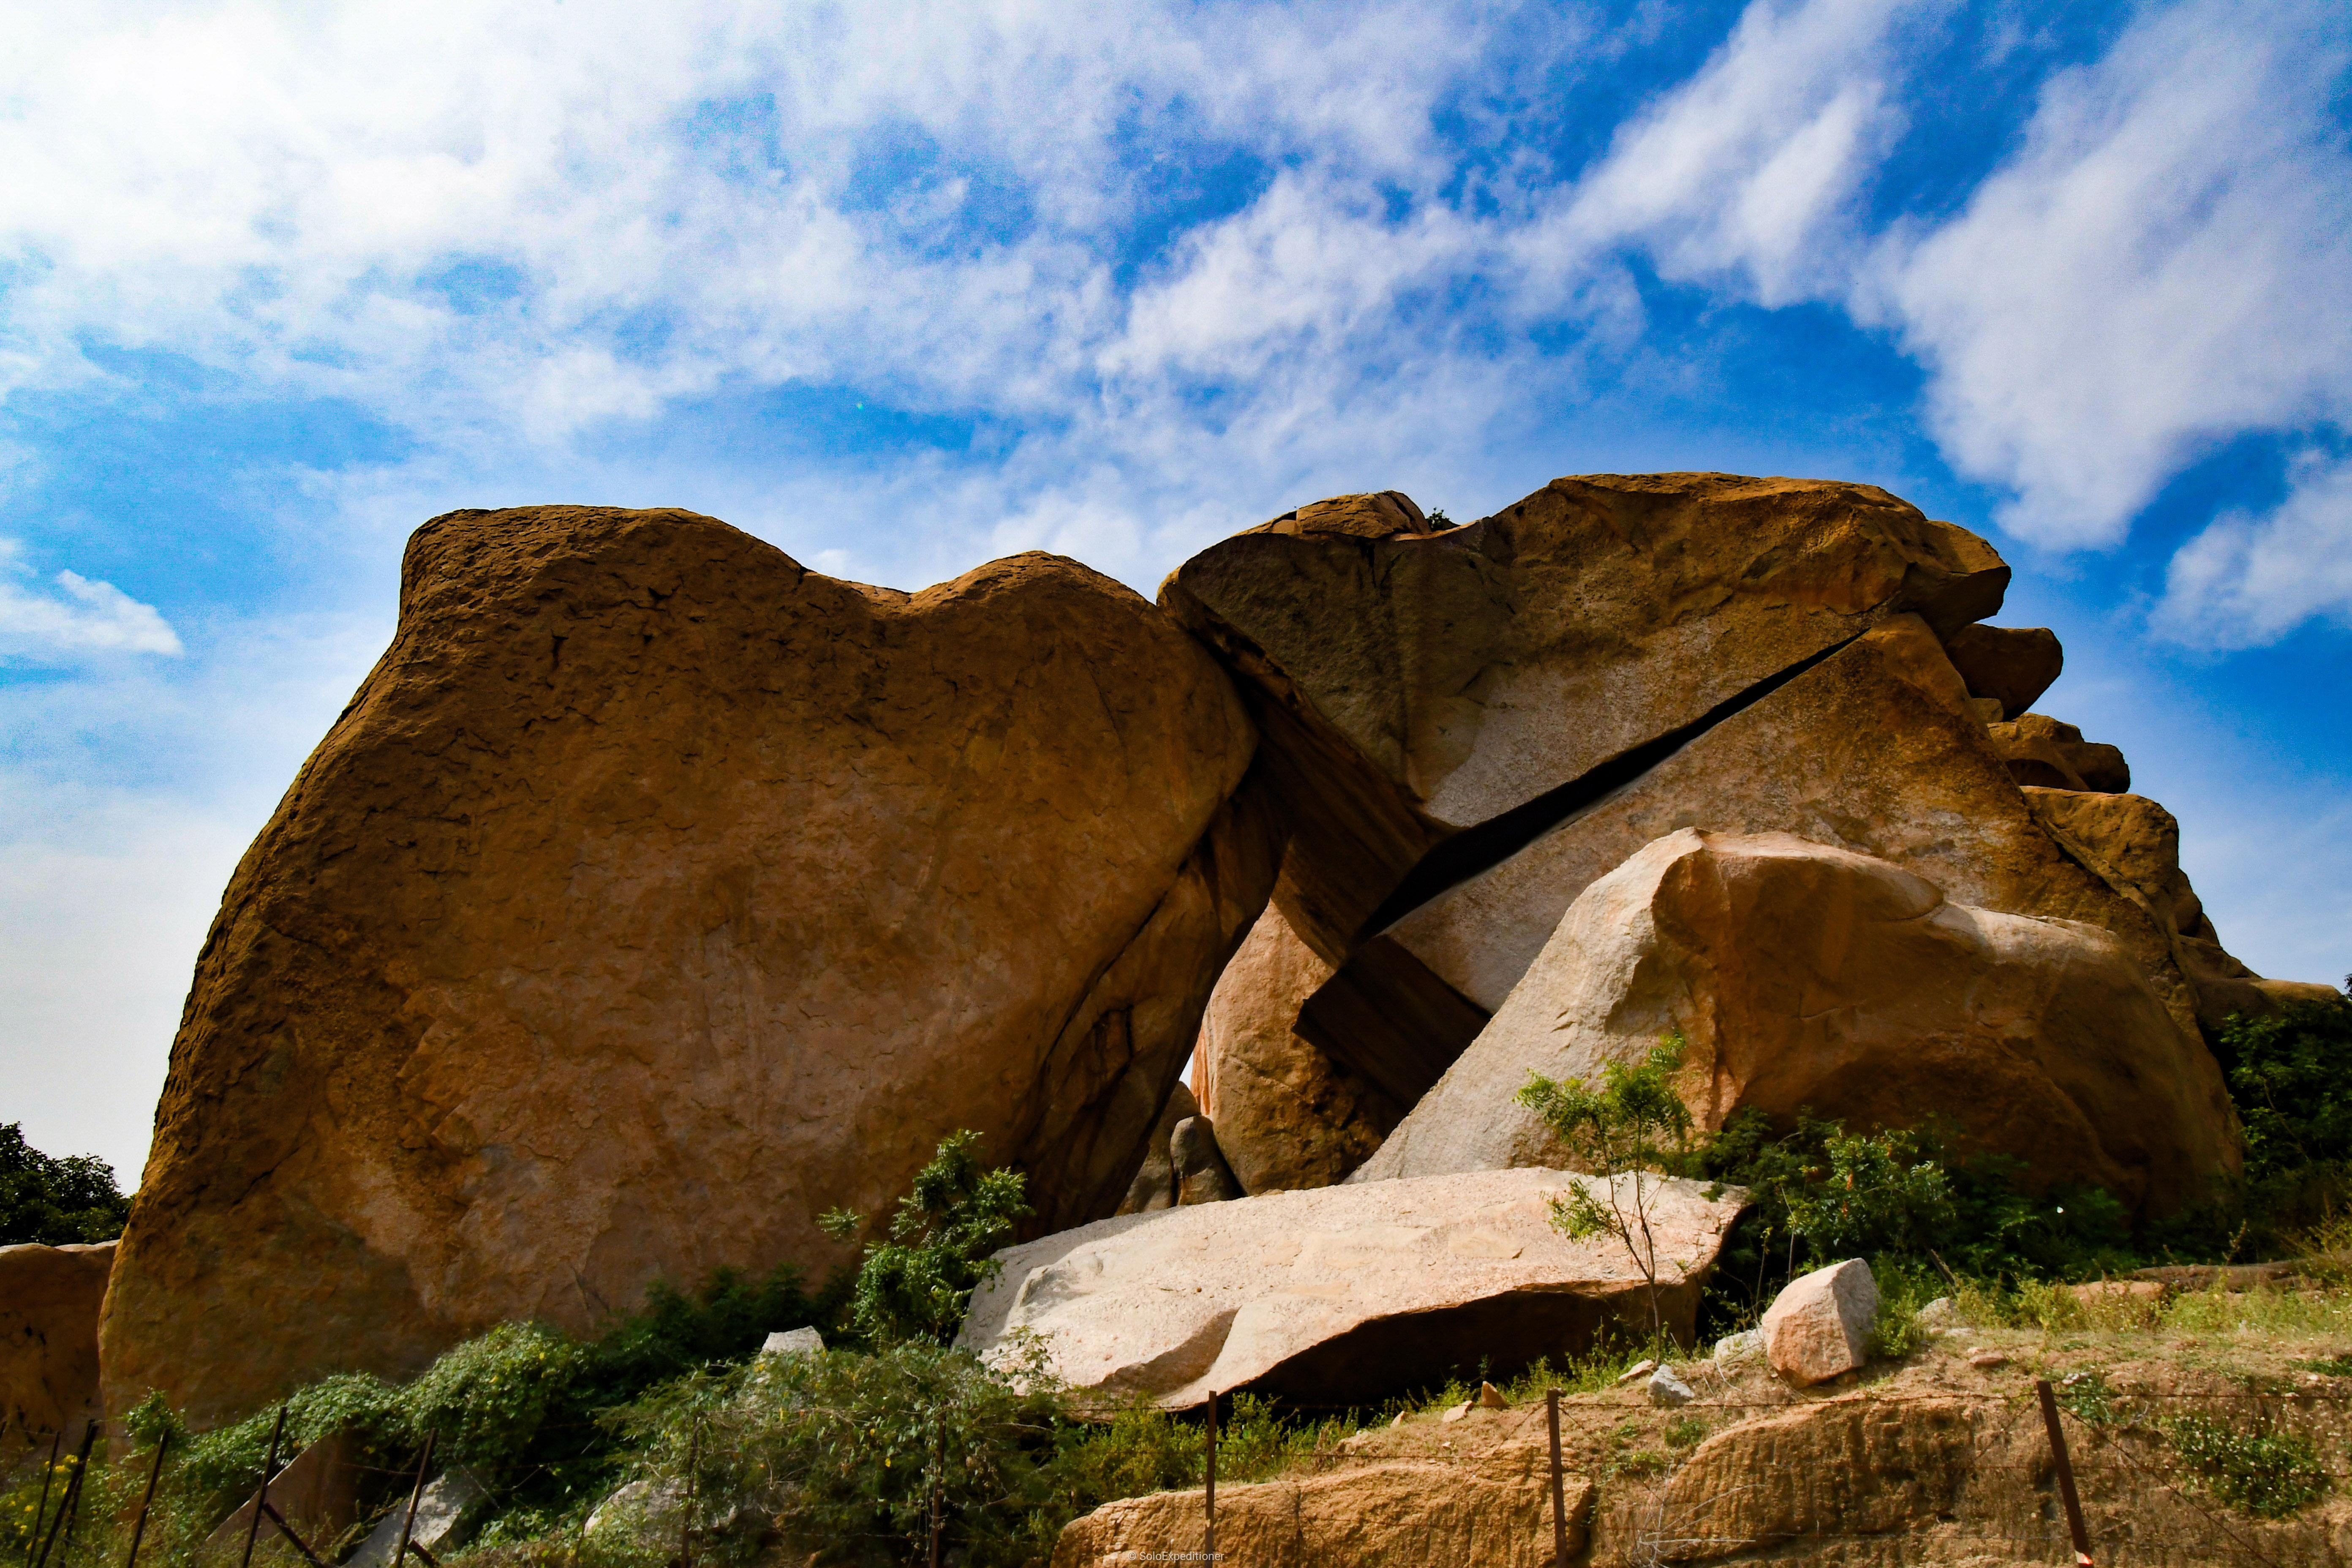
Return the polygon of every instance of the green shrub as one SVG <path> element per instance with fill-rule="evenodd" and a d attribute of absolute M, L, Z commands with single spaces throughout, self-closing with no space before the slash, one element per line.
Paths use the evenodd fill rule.
<path fill-rule="evenodd" d="M 952 1133 L 939 1145 L 933 1160 L 918 1173 L 912 1192 L 899 1200 L 887 1243 L 869 1244 L 853 1291 L 851 1317 L 858 1331 L 876 1346 L 919 1338 L 943 1344 L 952 1338 L 963 1321 L 972 1292 L 1002 1267 L 990 1256 L 1010 1240 L 1016 1221 L 1029 1214 L 1022 1174 L 1008 1168 L 982 1171 L 978 1157 L 979 1133 L 967 1130 Z M 837 1208 L 820 1220 L 829 1235 L 845 1240 L 865 1225 L 861 1216 Z"/>
<path fill-rule="evenodd" d="M 2274 1181 L 2315 1165 L 2339 1170 L 2352 1158 L 2352 999 L 2292 1004 L 2270 1017 L 2233 1016 L 2221 1032 L 2219 1053 L 2226 1067 L 2230 1089 L 2244 1126 L 2249 1180 Z"/>
<path fill-rule="evenodd" d="M 103 1242 L 121 1236 L 131 1200 L 119 1191 L 111 1166 L 92 1154 L 55 1158 L 27 1146 L 19 1123 L 0 1124 L 0 1246 L 26 1243 L 61 1245 Z"/>
<path fill-rule="evenodd" d="M 2208 1486 L 2224 1503 L 2261 1518 L 2279 1518 L 2292 1513 L 2326 1495 L 2331 1482 L 2315 1444 L 2303 1436 L 2270 1429 L 2242 1432 L 2214 1417 L 2189 1415 L 2165 1423 L 2164 1432 L 2181 1459 L 2203 1477 Z"/>

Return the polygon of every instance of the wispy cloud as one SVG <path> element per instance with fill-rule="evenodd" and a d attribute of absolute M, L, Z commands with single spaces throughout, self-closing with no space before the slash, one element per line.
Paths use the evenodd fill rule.
<path fill-rule="evenodd" d="M 53 590 L 28 584 L 29 572 L 22 561 L 22 547 L 14 541 L 0 540 L 0 657 L 38 664 L 73 663 L 92 655 L 144 653 L 178 657 L 184 650 L 179 637 L 159 612 L 105 582 L 89 580 L 68 569 L 55 574 Z"/>

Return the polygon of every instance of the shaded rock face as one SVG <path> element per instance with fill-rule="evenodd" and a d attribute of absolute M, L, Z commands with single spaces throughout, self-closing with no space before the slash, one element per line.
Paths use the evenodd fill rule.
<path fill-rule="evenodd" d="M 2156 801 L 2133 795 L 2026 787 L 2022 794 L 2037 819 L 2069 855 L 2146 912 L 2169 942 L 2175 963 L 2189 985 L 2196 1020 L 2209 1039 L 2215 1038 L 2232 1014 L 2263 1016 L 2281 1002 L 2333 998 L 2334 987 L 2262 978 L 2227 952 L 2179 861 L 2179 822 Z"/>
<path fill-rule="evenodd" d="M 1983 542 L 1871 486 L 1702 474 L 1563 479 L 1489 519 L 1444 533 L 1252 531 L 1192 559 L 1162 585 L 1161 603 L 1234 670 L 1265 734 L 1265 780 L 1294 837 L 1279 906 L 1300 939 L 1340 972 L 1307 1005 L 1299 1031 L 1409 1106 L 1478 1030 L 1507 981 L 1486 1001 L 1381 931 L 1393 918 L 1515 851 L 1577 805 L 1641 773 L 1668 751 L 1895 614 L 1916 610 L 1937 630 L 1955 629 L 1999 606 L 2009 572 Z"/>
<path fill-rule="evenodd" d="M 1230 1201 L 1244 1195 L 1223 1157 L 1209 1118 L 1195 1116 L 1179 1121 L 1171 1133 L 1170 1154 L 1178 1205 Z"/>
<path fill-rule="evenodd" d="M 1171 1152 L 1171 1138 L 1177 1125 L 1201 1113 L 1194 1096 L 1181 1080 L 1174 1088 L 1149 1135 L 1142 1160 L 1117 1212 L 1121 1215 L 1150 1212 L 1174 1206 L 1179 1190 Z"/>
<path fill-rule="evenodd" d="M 2002 705 L 2001 719 L 2025 713 L 2063 672 L 2063 650 L 2054 632 L 2048 628 L 2009 628 L 1975 624 L 1958 627 L 1944 637 L 1946 648 L 1972 697 L 1992 699 Z"/>
<path fill-rule="evenodd" d="M 1402 1109 L 1361 1075 L 1339 1063 L 1319 1045 L 1299 1035 L 1295 1026 L 1304 1003 L 1330 977 L 1333 970 L 1300 941 L 1278 909 L 1269 906 L 1223 971 L 1208 1005 L 1193 1058 L 1192 1079 L 1202 1112 L 1213 1120 L 1227 1163 L 1245 1193 L 1322 1187 L 1339 1182 L 1372 1152 L 1402 1115 Z"/>
<path fill-rule="evenodd" d="M 1571 1241 L 1551 1225 L 1550 1200 L 1570 1183 L 1599 1180 L 1547 1170 L 1510 1170 L 1280 1194 L 1107 1220 L 1004 1251 L 999 1278 L 977 1291 L 958 1343 L 986 1354 L 1018 1330 L 1042 1336 L 1056 1373 L 1076 1389 L 1119 1396 L 1141 1394 L 1171 1408 L 1191 1408 L 1214 1391 L 1253 1389 L 1328 1404 L 1363 1404 L 1486 1363 L 1496 1372 L 1589 1345 L 1605 1329 L 1646 1330 L 1650 1314 L 1644 1280 L 1613 1237 Z M 1735 1190 L 1710 1201 L 1701 1183 L 1652 1178 L 1664 1320 L 1670 1332 L 1690 1339 L 1700 1289 L 1743 1199 Z"/>
<path fill-rule="evenodd" d="M 2013 721 L 1989 724 L 1989 732 L 2014 778 L 2023 785 L 2116 794 L 2126 792 L 2130 786 L 2130 771 L 2120 749 L 2109 744 L 2085 742 L 2077 727 L 2042 714 L 2024 713 Z"/>
<path fill-rule="evenodd" d="M 1555 1546 L 1550 1513 L 1549 1452 L 1541 1445 L 1519 1444 L 1483 1449 L 1459 1464 L 1402 1459 L 1217 1489 L 1217 1547 L 1226 1560 L 1263 1568 L 1327 1568 L 1333 1564 L 1412 1564 L 1423 1568 L 1552 1568 Z M 1202 1490 L 1162 1492 L 1114 1501 L 1065 1527 L 1052 1556 L 1052 1568 L 1087 1568 L 1153 1561 L 1179 1561 L 1203 1549 L 1205 1505 Z M 1571 1553 L 1582 1551 L 1595 1488 L 1581 1476 L 1564 1479 L 1563 1501 Z"/>
<path fill-rule="evenodd" d="M 1864 1127 L 1914 1125 L 1929 1110 L 1951 1117 L 1974 1145 L 2021 1158 L 2042 1182 L 2097 1183 L 2128 1204 L 2169 1210 L 2202 1197 L 2208 1176 L 2236 1168 L 2235 1123 L 2218 1068 L 2200 1039 L 2154 994 L 2141 967 L 2108 931 L 2079 921 L 2005 914 L 1951 902 L 1932 882 L 1886 862 L 1784 835 L 1731 836 L 1683 829 L 1656 840 L 1585 889 L 1482 1036 L 1363 1167 L 1356 1180 L 1570 1163 L 1565 1145 L 1513 1096 L 1531 1074 L 1596 1080 L 1608 1062 L 1636 1063 L 1670 1032 L 1687 1041 L 1678 1089 L 1699 1125 L 1712 1130 L 1749 1106 L 1786 1121 L 1803 1109 Z"/>
<path fill-rule="evenodd" d="M 397 637 L 241 863 L 199 963 L 103 1325 L 109 1399 L 121 1405 L 157 1386 L 200 1422 L 256 1406 L 299 1382 L 345 1367 L 398 1374 L 492 1321 L 536 1316 L 583 1331 L 662 1278 L 690 1285 L 719 1267 L 824 1266 L 843 1254 L 814 1224 L 833 1205 L 873 1213 L 897 1196 L 950 1129 L 980 1130 L 986 1156 L 1024 1167 L 1043 1226 L 1077 1224 L 1115 1207 L 1192 1043 L 1213 977 L 1265 905 L 1280 851 L 1264 814 L 1234 797 L 1255 738 L 1229 682 L 1192 640 L 1132 592 L 1060 557 L 1017 555 L 913 595 L 824 578 L 720 521 L 684 512 L 541 508 L 439 517 L 409 542 Z"/>
<path fill-rule="evenodd" d="M 69 1449 L 86 1423 L 100 1414 L 99 1327 L 101 1309 L 117 1243 L 55 1247 L 34 1243 L 0 1247 L 0 1433 L 15 1435 L 6 1455 L 26 1440 L 45 1446 L 51 1435 L 62 1433 Z"/>

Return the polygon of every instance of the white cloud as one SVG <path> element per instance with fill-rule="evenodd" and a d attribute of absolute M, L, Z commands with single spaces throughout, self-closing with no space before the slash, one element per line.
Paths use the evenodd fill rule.
<path fill-rule="evenodd" d="M 1980 184 L 1957 219 L 1922 237 L 1896 237 L 1864 299 L 1932 370 L 1928 398 L 1937 433 L 1958 468 L 2016 491 L 2000 521 L 2014 533 L 2058 548 L 2115 544 L 2164 481 L 2208 446 L 2241 432 L 2352 422 L 2352 289 L 2347 289 L 2344 246 L 2352 227 L 2352 164 L 2328 104 L 2348 57 L 2341 11 L 2298 4 L 2198 3 L 2147 12 L 2101 59 L 2050 81 L 2017 153 Z"/>
<path fill-rule="evenodd" d="M 2179 641 L 2215 647 L 2241 647 L 2271 643 L 2310 617 L 2325 616 L 2352 625 L 2352 460 L 2307 454 L 2293 467 L 2289 494 L 2271 510 L 2257 514 L 2240 510 L 2228 510 L 2177 552 L 2169 566 L 2166 595 L 2157 613 L 2158 628 Z"/>
<path fill-rule="evenodd" d="M 11 658 L 41 664 L 69 663 L 94 654 L 141 653 L 179 656 L 184 650 L 178 636 L 158 611 L 104 582 L 89 580 L 68 569 L 56 574 L 54 593 L 10 580 L 23 572 L 20 545 L 0 539 L 0 658 Z"/>
<path fill-rule="evenodd" d="M 1584 245 L 1639 239 L 1668 278 L 1724 283 L 1768 306 L 1843 290 L 1855 237 L 1854 200 L 1901 129 L 1895 55 L 1910 24 L 1949 8 L 1944 0 L 1754 0 L 1727 40 L 1698 73 L 1618 132 L 1606 160 L 1581 181 L 1553 234 Z"/>

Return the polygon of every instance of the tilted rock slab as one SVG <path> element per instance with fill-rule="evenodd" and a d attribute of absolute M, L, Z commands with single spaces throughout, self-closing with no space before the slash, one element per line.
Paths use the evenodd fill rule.
<path fill-rule="evenodd" d="M 100 1415 L 99 1330 L 101 1308 L 117 1243 L 55 1245 L 26 1243 L 0 1247 L 0 1432 L 44 1444 L 52 1434 L 63 1434 L 68 1449 L 85 1423 Z"/>
<path fill-rule="evenodd" d="M 1486 1363 L 1497 1372 L 1587 1345 L 1608 1325 L 1648 1331 L 1646 1285 L 1622 1242 L 1604 1237 L 1572 1242 L 1551 1224 L 1551 1199 L 1584 1176 L 1531 1168 L 1325 1188 L 1113 1218 L 1004 1251 L 1000 1277 L 977 1292 L 958 1343 L 987 1354 L 1024 1331 L 1042 1337 L 1056 1374 L 1080 1391 L 1149 1397 L 1171 1409 L 1202 1405 L 1210 1393 L 1251 1388 L 1321 1405 L 1362 1405 Z M 1670 1332 L 1690 1339 L 1700 1289 L 1745 1195 L 1731 1188 L 1711 1202 L 1700 1183 L 1650 1177 L 1664 1319 Z"/>
<path fill-rule="evenodd" d="M 881 1211 L 953 1128 L 981 1131 L 985 1157 L 1024 1166 L 1043 1225 L 1075 1225 L 1114 1209 L 1190 1049 L 1213 975 L 1263 908 L 1280 851 L 1262 819 L 1230 800 L 1254 753 L 1254 731 L 1227 679 L 1191 638 L 1132 591 L 1058 556 L 1016 555 L 913 595 L 823 577 L 724 522 L 681 511 L 551 507 L 438 517 L 409 542 L 397 636 L 240 865 L 198 964 L 103 1326 L 109 1403 L 119 1409 L 155 1386 L 200 1423 L 253 1408 L 328 1371 L 414 1372 L 448 1344 L 504 1319 L 540 1318 L 579 1331 L 635 1307 L 656 1277 L 691 1287 L 719 1266 L 824 1268 L 847 1254 L 814 1225 L 830 1206 Z"/>
<path fill-rule="evenodd" d="M 1406 507 L 1343 497 L 1221 542 L 1189 561 L 1162 585 L 1161 602 L 1234 670 L 1265 735 L 1265 776 L 1295 837 L 1279 905 L 1300 938 L 1329 963 L 1345 966 L 1391 919 L 1517 845 L 1555 817 L 1554 794 L 1745 700 L 1895 614 L 1916 610 L 1940 632 L 1979 619 L 1999 606 L 2010 572 L 1983 541 L 1869 485 L 1705 474 L 1564 478 L 1477 524 L 1433 533 Z M 1308 1009 L 1308 1033 L 1409 1106 L 1484 1023 L 1476 995 L 1416 973 L 1412 954 L 1390 949 L 1365 971 L 1343 971 Z"/>
<path fill-rule="evenodd" d="M 1213 1120 L 1219 1146 L 1244 1191 L 1253 1194 L 1331 1185 L 1343 1178 L 1377 1149 L 1405 1110 L 1361 1076 L 1296 1030 L 1300 1008 L 1333 973 L 1296 934 L 1278 909 L 1269 906 L 1220 976 L 1203 1017 L 1191 1077 L 1203 1113 Z"/>
<path fill-rule="evenodd" d="M 1637 1064 L 1670 1032 L 1687 1042 L 1677 1089 L 1700 1127 L 1713 1129 L 1751 1106 L 1785 1122 L 1804 1109 L 1861 1128 L 1915 1125 L 1931 1111 L 1951 1118 L 1970 1144 L 2021 1158 L 2042 1182 L 2096 1183 L 2129 1205 L 2168 1211 L 2203 1197 L 2208 1178 L 2237 1168 L 2235 1122 L 2219 1069 L 2200 1038 L 2165 1007 L 2131 956 L 2105 930 L 2081 922 L 2000 913 L 1951 901 L 1934 883 L 1887 862 L 1782 834 L 1716 835 L 1685 828 L 1657 839 L 1585 889 L 1486 1029 L 1353 1180 L 1571 1163 L 1550 1128 L 1512 1098 L 1531 1076 L 1598 1081 L 1608 1063 Z"/>
<path fill-rule="evenodd" d="M 1329 1472 L 1218 1487 L 1216 1547 L 1225 1561 L 1258 1568 L 1325 1568 L 1345 1564 L 1410 1564 L 1417 1568 L 1553 1568 L 1554 1548 L 1548 1449 L 1538 1444 L 1517 1444 L 1484 1449 L 1455 1463 L 1413 1458 L 1355 1464 Z M 1051 1568 L 1108 1568 L 1113 1564 L 1184 1561 L 1204 1550 L 1204 1493 L 1192 1489 L 1114 1500 L 1066 1526 L 1055 1544 Z M 1595 1488 L 1583 1476 L 1567 1476 L 1562 1487 L 1570 1553 L 1582 1550 Z"/>
<path fill-rule="evenodd" d="M 1715 726 L 1633 779 L 1550 828 L 1515 855 L 1402 916 L 1386 935 L 1480 1007 L 1499 1008 L 1583 890 L 1653 841 L 1687 827 L 1728 834 L 1783 833 L 1891 862 L 1935 884 L 1952 901 L 1986 910 L 2087 922 L 2113 934 L 2183 1028 L 2195 1027 L 2196 1001 L 2167 934 L 2142 906 L 2086 868 L 2053 839 L 2010 773 L 1931 628 L 1916 616 L 1895 616 L 1746 710 Z"/>

